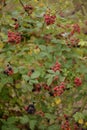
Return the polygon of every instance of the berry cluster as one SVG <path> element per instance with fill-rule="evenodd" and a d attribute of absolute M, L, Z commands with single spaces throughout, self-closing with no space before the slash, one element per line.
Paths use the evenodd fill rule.
<path fill-rule="evenodd" d="M 76 123 L 74 125 L 74 130 L 79 130 L 79 125 L 80 124 Z"/>
<path fill-rule="evenodd" d="M 60 71 L 61 67 L 61 64 L 58 62 L 56 62 L 54 66 L 51 68 L 54 72 L 59 71 Z"/>
<path fill-rule="evenodd" d="M 74 46 L 78 45 L 79 41 L 79 39 L 74 37 L 70 39 L 70 41 L 72 45 L 73 46 Z"/>
<path fill-rule="evenodd" d="M 8 64 L 4 71 L 4 75 L 5 74 L 8 76 L 13 75 L 14 72 L 11 66 L 9 65 Z"/>
<path fill-rule="evenodd" d="M 68 47 L 79 47 L 79 43 L 78 45 L 79 41 L 79 39 L 75 37 L 72 37 L 68 40 L 66 40 L 66 45 L 67 43 Z"/>
<path fill-rule="evenodd" d="M 70 32 L 70 36 L 74 35 L 75 32 L 80 33 L 81 31 L 80 26 L 77 24 L 73 24 L 71 34 Z"/>
<path fill-rule="evenodd" d="M 29 104 L 29 106 L 24 108 L 26 109 L 25 110 L 30 114 L 34 114 L 36 110 L 34 104 Z"/>
<path fill-rule="evenodd" d="M 79 33 L 80 33 L 80 26 L 77 24 L 75 24 L 71 27 L 73 27 L 73 31 Z"/>
<path fill-rule="evenodd" d="M 71 130 L 70 126 L 69 119 L 67 115 L 64 115 L 65 121 L 62 125 L 62 127 L 61 125 L 62 130 Z"/>
<path fill-rule="evenodd" d="M 67 119 L 62 125 L 62 127 L 61 125 L 62 130 L 71 130 L 70 127 L 69 121 Z"/>
<path fill-rule="evenodd" d="M 21 36 L 18 32 L 14 32 L 8 31 L 8 42 L 12 43 L 16 43 L 17 44 L 21 42 Z"/>
<path fill-rule="evenodd" d="M 75 86 L 76 85 L 78 87 L 82 85 L 82 81 L 81 78 L 77 77 L 74 79 Z"/>
<path fill-rule="evenodd" d="M 30 5 L 25 5 L 24 8 L 26 12 L 27 10 L 28 14 L 32 14 L 33 10 L 33 7 Z"/>
<path fill-rule="evenodd" d="M 44 90 L 48 90 L 49 92 L 50 88 L 47 84 L 45 84 L 43 85 L 44 89 Z"/>
<path fill-rule="evenodd" d="M 58 96 L 62 95 L 65 90 L 66 86 L 65 88 L 65 83 L 63 82 L 59 85 L 61 86 L 58 86 L 54 87 L 54 96 Z"/>
<path fill-rule="evenodd" d="M 49 25 L 54 24 L 56 19 L 56 16 L 55 15 L 45 14 L 44 15 L 44 19 L 46 24 Z"/>

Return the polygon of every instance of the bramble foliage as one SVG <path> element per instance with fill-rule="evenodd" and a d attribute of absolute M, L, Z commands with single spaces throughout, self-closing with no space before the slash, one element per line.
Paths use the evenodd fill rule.
<path fill-rule="evenodd" d="M 34 0 L 28 1 L 15 0 L 14 1 L 7 0 L 5 4 L 0 7 L 1 11 L 0 18 L 0 129 L 3 130 L 83 130 L 87 130 L 87 43 L 86 32 L 83 32 L 83 26 L 86 26 L 87 22 L 84 16 L 81 15 L 81 12 L 77 12 L 74 16 L 65 17 L 61 11 L 57 9 L 57 5 L 52 7 L 52 4 L 45 3 L 41 1 Z M 57 4 L 62 6 L 62 8 L 67 9 L 66 1 L 72 7 L 74 6 L 66 0 L 65 4 L 61 0 Z M 13 10 L 8 8 L 13 3 L 14 5 Z M 83 18 L 85 22 L 83 24 Z"/>

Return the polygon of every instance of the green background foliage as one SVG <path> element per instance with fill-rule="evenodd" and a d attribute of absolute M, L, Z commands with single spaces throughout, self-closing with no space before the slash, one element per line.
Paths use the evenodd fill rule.
<path fill-rule="evenodd" d="M 6 0 L 5 6 L 2 0 L 2 4 L 0 6 L 0 129 L 3 130 L 61 130 L 61 125 L 65 121 L 64 114 L 68 115 L 70 119 L 70 124 L 71 130 L 73 130 L 73 124 L 80 121 L 78 120 L 83 120 L 84 123 L 80 124 L 80 128 L 87 129 L 87 123 L 86 125 L 87 119 L 87 39 L 86 35 L 87 30 L 86 11 L 86 4 L 82 1 L 78 2 L 74 1 L 63 0 L 55 1 L 55 2 L 47 0 L 49 1 L 41 0 L 43 1 L 33 0 L 22 0 L 24 5 L 30 5 L 34 8 L 32 13 L 29 15 L 24 9 L 19 0 Z M 72 28 L 65 28 L 68 25 L 72 26 L 72 25 L 78 23 L 81 29 L 81 34 L 75 33 L 74 37 L 78 38 L 79 40 L 78 46 L 73 46 L 69 40 L 71 40 L 67 36 L 70 32 Z M 62 82 L 66 82 L 66 89 L 62 95 L 54 97 L 55 96 L 50 96 L 49 91 L 45 90 L 43 84 L 46 83 L 52 91 L 54 87 L 59 85 Z M 17 32 L 21 33 L 22 39 L 19 44 L 15 44 L 8 42 L 8 31 Z M 50 9 L 51 14 L 54 15 L 56 14 L 56 20 L 54 24 L 47 26 L 44 20 L 43 15 L 47 13 Z M 31 115 L 25 111 L 24 107 L 34 102 L 36 110 L 36 114 Z M 7 65 L 9 63 L 14 71 L 13 75 L 8 76 L 3 73 Z M 61 71 L 54 72 L 51 68 L 55 63 L 57 60 L 61 65 Z M 81 77 L 82 81 L 82 85 L 79 87 L 75 87 L 74 82 L 74 77 Z M 33 87 L 37 84 L 41 84 L 41 88 L 40 92 L 33 92 Z M 16 31 L 14 28 L 14 20 L 11 19 L 15 17 L 18 21 L 19 27 Z M 51 40 L 44 39 L 44 35 L 51 34 Z M 80 2 L 84 3 L 76 10 L 77 5 L 75 3 L 80 4 Z M 29 77 L 28 73 L 34 68 L 34 72 Z M 44 114 L 44 116 L 37 114 L 41 110 Z M 54 77 L 58 77 L 58 80 L 54 81 Z M 60 36 L 61 33 L 64 33 L 64 36 Z M 60 15 L 60 12 L 62 12 L 63 16 Z M 66 41 L 69 41 L 68 44 L 67 46 Z M 74 14 L 71 13 L 74 11 Z M 60 27 L 58 25 L 61 25 Z"/>

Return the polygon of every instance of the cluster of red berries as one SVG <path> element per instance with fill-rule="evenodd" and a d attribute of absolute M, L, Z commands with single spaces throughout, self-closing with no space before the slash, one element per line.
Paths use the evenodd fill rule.
<path fill-rule="evenodd" d="M 76 85 L 78 87 L 82 85 L 82 81 L 81 78 L 77 77 L 74 79 L 75 86 Z"/>
<path fill-rule="evenodd" d="M 79 41 L 79 39 L 74 37 L 70 39 L 71 44 L 74 46 L 74 45 L 78 45 Z"/>
<path fill-rule="evenodd" d="M 61 64 L 58 62 L 56 62 L 54 66 L 51 68 L 54 72 L 59 71 L 60 71 L 61 67 Z"/>
<path fill-rule="evenodd" d="M 66 40 L 66 45 L 67 43 L 68 47 L 79 47 L 78 42 L 79 44 L 79 39 L 75 37 L 72 37 L 68 40 Z"/>
<path fill-rule="evenodd" d="M 44 89 L 44 90 L 48 90 L 49 92 L 50 88 L 47 84 L 45 84 L 43 85 Z"/>
<path fill-rule="evenodd" d="M 74 125 L 74 130 L 80 130 L 82 129 L 79 129 L 79 125 L 80 124 L 76 123 Z"/>
<path fill-rule="evenodd" d="M 80 33 L 81 31 L 80 26 L 77 24 L 73 24 L 72 26 L 72 30 L 70 34 L 70 36 L 74 35 L 75 32 Z"/>
<path fill-rule="evenodd" d="M 14 32 L 8 31 L 8 42 L 12 43 L 16 43 L 17 44 L 21 42 L 21 37 L 20 33 L 16 32 Z"/>
<path fill-rule="evenodd" d="M 67 119 L 62 125 L 62 127 L 61 125 L 62 130 L 71 130 L 70 127 L 69 121 Z"/>
<path fill-rule="evenodd" d="M 54 24 L 56 19 L 56 16 L 55 15 L 45 14 L 44 15 L 44 19 L 46 24 L 49 25 Z"/>
<path fill-rule="evenodd" d="M 11 66 L 9 65 L 7 65 L 4 71 L 4 75 L 5 74 L 8 76 L 13 75 L 14 72 Z"/>
<path fill-rule="evenodd" d="M 62 125 L 62 127 L 61 125 L 62 130 L 71 130 L 69 120 L 67 115 L 64 115 L 65 121 Z"/>
<path fill-rule="evenodd" d="M 65 90 L 66 86 L 65 88 L 65 83 L 63 82 L 58 86 L 54 87 L 54 96 L 58 96 L 62 95 Z"/>
<path fill-rule="evenodd" d="M 26 11 L 30 14 L 32 14 L 33 10 L 33 7 L 30 5 L 25 5 L 24 7 L 25 11 Z"/>
<path fill-rule="evenodd" d="M 79 33 L 80 33 L 81 29 L 80 31 L 80 26 L 77 24 L 75 24 L 71 27 L 73 27 L 73 31 Z"/>
<path fill-rule="evenodd" d="M 25 5 L 24 7 L 26 11 L 31 10 L 34 8 L 30 5 Z"/>

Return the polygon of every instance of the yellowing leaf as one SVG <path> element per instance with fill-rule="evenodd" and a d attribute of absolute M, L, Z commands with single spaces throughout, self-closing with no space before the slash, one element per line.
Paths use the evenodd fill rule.
<path fill-rule="evenodd" d="M 21 84 L 17 83 L 19 84 L 15 84 L 17 85 L 15 86 L 17 89 L 21 88 Z"/>
<path fill-rule="evenodd" d="M 85 126 L 87 126 L 87 122 L 85 122 Z"/>
<path fill-rule="evenodd" d="M 32 51 L 31 50 L 27 53 L 30 55 L 32 55 Z"/>
<path fill-rule="evenodd" d="M 81 124 L 83 124 L 84 123 L 83 119 L 79 119 L 78 123 Z"/>
<path fill-rule="evenodd" d="M 4 45 L 1 41 L 0 43 L 0 48 L 1 50 L 4 46 Z"/>
<path fill-rule="evenodd" d="M 57 105 L 61 103 L 61 99 L 59 98 L 57 99 L 55 99 L 56 106 Z"/>
<path fill-rule="evenodd" d="M 78 45 L 83 46 L 87 46 L 87 41 L 80 40 L 80 43 L 79 41 Z"/>
<path fill-rule="evenodd" d="M 35 49 L 34 48 L 34 53 L 37 54 L 41 51 L 40 50 L 39 48 Z"/>
<path fill-rule="evenodd" d="M 53 103 L 50 105 L 53 107 L 56 105 Z"/>
<path fill-rule="evenodd" d="M 40 0 L 34 0 L 34 2 L 38 2 Z"/>
<path fill-rule="evenodd" d="M 40 7 L 44 7 L 45 6 L 44 3 L 40 3 L 39 5 Z"/>

